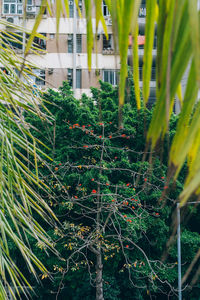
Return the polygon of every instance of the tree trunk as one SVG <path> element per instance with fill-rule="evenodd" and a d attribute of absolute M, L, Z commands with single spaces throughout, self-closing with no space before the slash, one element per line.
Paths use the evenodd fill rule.
<path fill-rule="evenodd" d="M 103 272 L 103 268 L 102 259 L 101 250 L 99 250 L 99 254 L 97 254 L 96 259 L 96 300 L 104 300 L 103 291 L 103 280 L 102 276 Z"/>

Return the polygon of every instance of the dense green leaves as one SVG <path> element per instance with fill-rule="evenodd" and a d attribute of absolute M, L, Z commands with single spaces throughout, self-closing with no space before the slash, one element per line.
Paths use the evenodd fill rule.
<path fill-rule="evenodd" d="M 171 246 L 167 260 L 163 264 L 160 259 L 166 249 L 166 243 L 170 234 L 170 227 L 173 208 L 173 202 L 182 189 L 182 183 L 177 181 L 176 189 L 172 190 L 167 197 L 165 207 L 159 200 L 165 185 L 167 168 L 165 164 L 161 164 L 158 158 L 154 156 L 152 169 L 148 162 L 142 161 L 145 140 L 144 133 L 144 119 L 148 125 L 151 119 L 151 112 L 146 111 L 146 117 L 142 108 L 138 119 L 134 94 L 134 87 L 130 86 L 131 94 L 127 96 L 129 103 L 124 106 L 124 129 L 118 129 L 118 117 L 117 108 L 118 102 L 117 89 L 113 89 L 108 83 L 101 83 L 101 89 L 92 88 L 93 98 L 82 96 L 81 103 L 73 98 L 68 86 L 65 82 L 58 92 L 50 90 L 44 98 L 53 103 L 47 107 L 55 117 L 55 125 L 45 127 L 39 119 L 26 116 L 26 120 L 40 130 L 31 132 L 40 139 L 44 139 L 49 147 L 48 154 L 54 156 L 54 162 L 47 167 L 40 165 L 40 171 L 44 178 L 52 187 L 52 197 L 46 199 L 59 217 L 62 226 L 53 231 L 47 227 L 48 233 L 57 240 L 56 245 L 64 260 L 60 261 L 54 257 L 46 258 L 44 251 L 37 251 L 40 258 L 46 260 L 50 270 L 54 273 L 55 282 L 51 283 L 47 277 L 43 279 L 45 289 L 40 288 L 40 297 L 53 299 L 52 293 L 57 293 L 61 279 L 63 285 L 58 297 L 69 297 L 74 300 L 82 298 L 95 298 L 95 291 L 91 284 L 95 285 L 95 253 L 90 249 L 91 244 L 96 250 L 97 235 L 96 218 L 98 197 L 101 197 L 101 215 L 100 244 L 102 248 L 104 289 L 106 299 L 124 299 L 124 295 L 128 298 L 145 299 L 147 292 L 161 300 L 164 292 L 173 291 L 177 284 L 177 254 L 176 243 Z M 183 237 L 183 254 L 182 259 L 184 263 L 183 272 L 188 268 L 188 256 L 194 257 L 200 243 L 199 234 L 193 235 L 189 227 L 182 225 L 186 233 Z M 174 117 L 170 125 L 171 130 L 170 141 L 173 137 L 176 121 Z M 102 149 L 106 149 L 103 155 L 103 162 L 101 159 Z M 120 229 L 120 235 L 115 231 Z M 102 164 L 103 170 L 99 172 Z M 196 227 L 199 222 L 195 220 Z"/>
<path fill-rule="evenodd" d="M 188 106 L 187 112 L 190 116 L 193 113 L 194 105 L 193 101 L 194 97 L 193 89 L 199 88 L 200 35 L 199 30 L 200 16 L 197 7 L 197 0 L 183 0 L 155 1 L 146 1 L 146 9 L 147 13 L 145 25 L 145 44 L 143 70 L 143 94 L 145 105 L 148 101 L 150 88 L 149 87 L 150 83 L 152 60 L 152 52 L 154 36 L 154 31 L 156 26 L 157 38 L 156 79 L 156 94 L 157 98 L 152 120 L 148 131 L 147 140 L 151 145 L 151 150 L 155 149 L 156 145 L 160 139 L 163 139 L 168 130 L 169 121 L 175 102 L 175 97 L 176 93 L 180 96 L 182 78 L 187 71 L 192 59 L 195 63 L 192 69 L 194 81 L 191 88 L 187 90 L 187 97 L 193 104 Z M 105 2 L 109 9 L 112 22 L 112 30 L 114 34 L 115 47 L 119 52 L 121 67 L 120 71 L 119 92 L 119 122 L 121 127 L 122 121 L 121 111 L 124 104 L 125 88 L 125 84 L 127 76 L 127 67 L 128 45 L 129 35 L 134 39 L 133 56 L 135 90 L 138 110 L 141 108 L 140 99 L 138 70 L 139 60 L 136 42 L 137 36 L 138 12 L 141 2 L 140 0 L 123 1 L 117 0 L 106 0 Z M 98 0 L 92 1 L 90 0 L 84 1 L 86 13 L 87 26 L 88 64 L 89 70 L 91 67 L 92 49 L 94 41 L 94 33 L 92 29 L 92 11 L 93 3 L 95 8 L 96 28 L 96 33 L 99 22 L 101 22 L 106 35 L 107 32 L 101 9 L 102 1 Z M 200 146 L 198 140 L 193 135 L 189 143 L 190 145 L 185 152 L 187 158 L 190 157 L 190 149 L 195 144 L 198 150 Z M 180 170 L 184 163 L 183 159 L 177 163 L 174 164 L 176 171 L 169 172 L 172 176 Z M 61 14 L 62 6 L 60 0 L 57 3 L 59 14 L 57 14 L 57 25 Z M 199 122 L 196 119 L 194 126 L 197 130 Z M 187 196 L 195 192 L 194 188 Z M 180 144 L 176 142 L 177 150 Z M 189 169 L 195 174 L 196 170 Z M 171 150 L 171 157 L 173 157 L 173 150 Z M 191 82 L 187 79 L 189 85 Z"/>

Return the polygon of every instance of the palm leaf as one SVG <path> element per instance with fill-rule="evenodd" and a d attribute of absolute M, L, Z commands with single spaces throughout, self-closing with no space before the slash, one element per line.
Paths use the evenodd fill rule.
<path fill-rule="evenodd" d="M 27 280 L 16 266 L 10 255 L 8 241 L 14 243 L 21 253 L 30 271 L 37 277 L 36 269 L 43 273 L 47 273 L 46 269 L 33 253 L 30 248 L 26 236 L 32 236 L 41 245 L 45 248 L 53 250 L 53 246 L 49 238 L 44 230 L 36 221 L 33 216 L 33 212 L 51 224 L 54 223 L 53 219 L 55 216 L 44 200 L 39 195 L 35 190 L 38 189 L 48 192 L 47 188 L 39 178 L 38 161 L 43 161 L 40 155 L 44 155 L 38 147 L 38 141 L 34 139 L 29 130 L 29 125 L 22 119 L 21 109 L 26 110 L 30 113 L 41 116 L 42 119 L 47 119 L 46 115 L 40 111 L 40 105 L 44 106 L 39 97 L 33 93 L 33 87 L 28 76 L 34 74 L 32 68 L 35 66 L 25 61 L 23 57 L 18 56 L 13 48 L 5 40 L 6 33 L 2 30 L 0 34 L 1 43 L 0 60 L 1 64 L 4 69 L 0 69 L 0 116 L 1 120 L 0 127 L 0 142 L 1 160 L 0 171 L 1 185 L 0 192 L 1 196 L 0 207 L 0 221 L 1 225 L 0 238 L 0 272 L 2 280 L 0 287 L 1 299 L 7 299 L 7 290 L 11 293 L 14 299 L 23 292 L 27 295 L 27 291 L 22 287 L 26 286 L 31 288 Z M 26 49 L 26 53 L 32 51 L 32 45 L 33 37 L 39 24 L 40 19 L 37 19 L 37 26 L 34 27 L 33 34 L 28 41 Z M 7 33 L 7 38 L 12 42 L 18 41 L 18 35 Z M 21 76 L 17 76 L 16 69 Z M 23 27 L 19 31 L 24 32 Z M 4 20 L 1 24 L 5 24 Z"/>

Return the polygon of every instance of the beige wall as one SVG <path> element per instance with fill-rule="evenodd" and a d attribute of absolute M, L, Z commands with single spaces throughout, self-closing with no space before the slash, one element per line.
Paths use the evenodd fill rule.
<path fill-rule="evenodd" d="M 49 74 L 49 69 L 46 70 L 46 87 L 55 88 L 59 88 L 57 87 L 61 86 L 63 81 L 67 80 L 67 67 L 66 69 L 62 69 L 58 68 L 59 69 L 53 69 L 53 73 L 51 74 Z M 102 71 L 100 71 L 100 76 L 97 71 L 93 69 L 90 73 L 87 69 L 82 69 L 82 89 L 87 89 L 91 87 L 99 87 L 99 80 L 102 79 Z"/>
<path fill-rule="evenodd" d="M 50 38 L 50 34 L 47 34 L 47 49 L 46 49 L 48 53 L 67 53 L 68 51 L 68 45 L 67 34 L 59 34 L 58 38 L 58 43 L 57 41 L 56 36 L 55 34 L 53 39 Z M 86 34 L 82 34 L 82 53 L 87 53 L 87 38 Z M 103 36 L 101 33 L 98 41 L 97 42 L 97 53 L 102 53 L 103 45 Z M 95 53 L 96 52 L 95 45 L 93 48 L 93 53 Z M 57 42 L 58 44 L 57 46 Z M 58 47 L 59 45 L 59 49 Z"/>
<path fill-rule="evenodd" d="M 53 69 L 53 73 L 51 74 L 49 74 L 49 69 L 46 70 L 46 87 L 55 88 L 57 88 L 61 86 L 63 81 L 67 80 L 67 69 L 63 69 L 57 68 L 59 69 Z"/>
<path fill-rule="evenodd" d="M 48 53 L 67 53 L 67 34 L 59 34 L 57 40 L 56 34 L 55 34 L 53 39 L 50 38 L 50 34 L 47 34 L 47 49 L 46 49 Z"/>
<path fill-rule="evenodd" d="M 96 71 L 94 69 L 89 72 L 88 70 L 84 69 L 82 71 L 82 88 L 84 89 L 92 87 L 99 87 L 99 82 L 98 82 L 100 78 L 96 75 Z"/>

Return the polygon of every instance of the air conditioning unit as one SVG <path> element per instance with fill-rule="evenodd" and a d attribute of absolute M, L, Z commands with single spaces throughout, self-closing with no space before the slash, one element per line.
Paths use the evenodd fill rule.
<path fill-rule="evenodd" d="M 6 17 L 6 21 L 9 23 L 5 25 L 7 26 L 5 27 L 13 27 L 11 25 L 19 25 L 19 17 L 17 16 L 10 16 Z M 9 24 L 10 23 L 10 26 Z"/>
<path fill-rule="evenodd" d="M 106 24 L 107 26 L 111 26 L 112 24 L 112 19 L 111 18 L 107 18 L 106 20 Z"/>
<path fill-rule="evenodd" d="M 79 7 L 82 7 L 82 1 L 79 1 Z"/>
<path fill-rule="evenodd" d="M 26 7 L 26 13 L 29 14 L 36 14 L 36 6 L 28 5 Z"/>
<path fill-rule="evenodd" d="M 48 71 L 49 76 L 50 75 L 53 74 L 53 68 L 49 68 Z"/>
<path fill-rule="evenodd" d="M 68 35 L 67 40 L 70 41 L 73 39 L 73 35 Z"/>
<path fill-rule="evenodd" d="M 43 70 L 39 70 L 39 76 L 43 76 L 45 73 L 45 71 Z"/>

